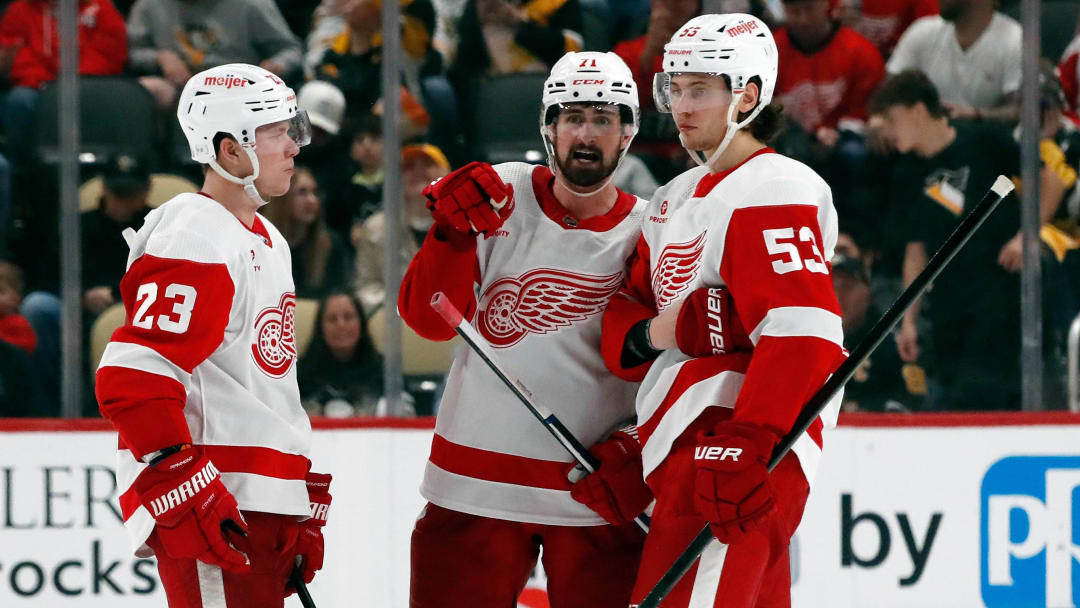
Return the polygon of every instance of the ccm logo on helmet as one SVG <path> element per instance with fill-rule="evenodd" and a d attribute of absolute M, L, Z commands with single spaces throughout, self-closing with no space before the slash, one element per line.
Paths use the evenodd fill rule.
<path fill-rule="evenodd" d="M 228 89 L 234 86 L 239 87 L 245 87 L 248 83 L 247 79 L 234 76 L 207 76 L 204 80 L 204 85 L 209 86 L 223 86 Z"/>
<path fill-rule="evenodd" d="M 736 462 L 740 461 L 738 457 L 744 451 L 740 448 L 726 448 L 718 446 L 700 446 L 695 448 L 695 460 L 718 460 L 722 461 L 730 457 L 732 461 Z"/>
<path fill-rule="evenodd" d="M 749 33 L 758 28 L 758 22 L 744 22 L 727 30 L 729 37 L 735 37 L 744 34 Z"/>
<path fill-rule="evenodd" d="M 603 80 L 583 79 L 579 79 L 572 82 L 573 85 L 603 85 L 605 81 Z"/>

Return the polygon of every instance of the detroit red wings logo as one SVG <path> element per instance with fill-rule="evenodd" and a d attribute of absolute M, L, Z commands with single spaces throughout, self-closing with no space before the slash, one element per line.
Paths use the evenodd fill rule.
<path fill-rule="evenodd" d="M 273 378 L 283 377 L 290 369 L 297 356 L 295 337 L 295 293 L 284 293 L 277 307 L 268 307 L 259 313 L 255 321 L 256 338 L 251 347 L 253 359 L 262 371 Z"/>
<path fill-rule="evenodd" d="M 706 233 L 704 231 L 692 240 L 680 243 L 672 243 L 666 246 L 660 256 L 651 277 L 651 284 L 658 311 L 662 311 L 675 301 L 678 297 L 694 280 L 701 263 L 701 256 L 704 246 Z"/>
<path fill-rule="evenodd" d="M 495 347 L 508 347 L 517 343 L 529 333 L 542 334 L 553 332 L 602 312 L 621 283 L 622 272 L 604 276 L 583 274 L 547 268 L 529 271 L 515 278 L 510 277 L 499 279 L 488 287 L 479 299 L 479 332 Z"/>

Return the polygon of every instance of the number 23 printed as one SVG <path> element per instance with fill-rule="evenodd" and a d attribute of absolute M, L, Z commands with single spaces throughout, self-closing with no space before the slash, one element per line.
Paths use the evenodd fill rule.
<path fill-rule="evenodd" d="M 192 286 L 173 283 L 166 287 L 164 297 L 173 302 L 171 314 L 162 314 L 156 316 L 156 322 L 159 329 L 172 333 L 181 334 L 186 332 L 189 326 L 197 295 L 196 289 Z M 147 314 L 149 310 L 158 297 L 158 286 L 156 282 L 140 284 L 137 291 L 136 300 L 138 307 L 132 321 L 133 326 L 148 330 L 153 328 L 155 322 L 155 316 Z"/>

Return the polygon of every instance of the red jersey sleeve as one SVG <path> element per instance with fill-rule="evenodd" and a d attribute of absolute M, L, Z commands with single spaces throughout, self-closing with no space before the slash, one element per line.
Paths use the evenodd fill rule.
<path fill-rule="evenodd" d="M 126 25 L 122 16 L 110 0 L 103 0 L 97 4 L 96 23 L 94 27 L 80 27 L 80 74 L 97 75 L 114 75 L 122 73 L 127 57 Z"/>
<path fill-rule="evenodd" d="M 834 370 L 843 356 L 840 309 L 834 293 L 829 267 L 824 257 L 816 206 L 807 204 L 746 207 L 735 210 L 728 225 L 720 274 L 732 293 L 740 317 L 751 334 L 755 347 L 743 386 L 735 404 L 734 419 L 767 427 L 781 436 L 790 429 L 802 406 Z"/>
<path fill-rule="evenodd" d="M 639 239 L 627 263 L 627 271 L 622 285 L 617 293 L 613 295 L 602 318 L 601 353 L 606 366 L 615 376 L 628 381 L 637 382 L 642 381 L 652 362 L 646 362 L 630 368 L 622 367 L 622 355 L 626 337 L 632 327 L 641 321 L 654 317 L 657 313 L 651 287 L 650 276 L 650 254 L 648 245 L 643 235 Z"/>
<path fill-rule="evenodd" d="M 143 254 L 133 263 L 121 281 L 120 289 L 126 312 L 125 323 L 113 333 L 97 372 L 96 393 L 101 413 L 116 427 L 123 445 L 131 449 L 137 458 L 161 448 L 192 441 L 183 413 L 191 372 L 221 345 L 229 320 L 235 288 L 225 263 L 204 263 Z"/>
<path fill-rule="evenodd" d="M 397 304 L 399 313 L 406 324 L 421 336 L 430 340 L 443 341 L 453 338 L 456 332 L 429 306 L 434 293 L 441 291 L 463 315 L 465 319 L 472 319 L 477 307 L 477 303 L 474 286 L 480 282 L 480 274 L 476 241 L 474 237 L 451 231 L 444 240 L 437 232 L 441 229 L 436 225 L 430 229 L 420 249 L 410 262 L 402 281 Z"/>

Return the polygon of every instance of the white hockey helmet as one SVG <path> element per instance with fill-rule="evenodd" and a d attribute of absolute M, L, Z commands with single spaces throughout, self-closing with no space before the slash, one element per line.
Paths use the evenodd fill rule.
<path fill-rule="evenodd" d="M 254 187 L 254 181 L 258 178 L 260 169 L 256 151 L 255 130 L 260 126 L 285 121 L 290 123 L 290 135 L 299 147 L 310 143 L 311 128 L 306 112 L 298 108 L 295 92 L 274 74 L 260 67 L 247 64 L 227 64 L 200 72 L 188 80 L 179 99 L 177 117 L 189 144 L 193 160 L 210 166 L 226 180 L 243 185 L 247 194 L 261 204 L 266 204 Z M 220 133 L 227 134 L 236 140 L 247 154 L 253 166 L 253 174 L 243 178 L 231 175 L 216 162 L 215 136 Z"/>
<path fill-rule="evenodd" d="M 727 146 L 737 130 L 749 124 L 772 100 L 778 76 L 778 51 L 771 32 L 765 23 L 753 15 L 737 13 L 701 15 L 690 20 L 678 29 L 664 48 L 663 71 L 654 76 L 653 91 L 656 107 L 662 112 L 671 112 L 670 80 L 673 75 L 683 73 L 702 73 L 726 78 L 732 94 L 732 100 L 726 112 L 728 127 L 725 138 L 708 163 L 715 161 Z M 736 108 L 747 85 L 754 76 L 760 80 L 758 103 L 743 121 L 737 121 Z M 691 150 L 692 157 L 700 164 L 707 164 Z"/>
<path fill-rule="evenodd" d="M 637 86 L 630 70 L 620 57 L 612 52 L 569 52 L 556 62 L 544 84 L 539 126 L 552 171 L 559 175 L 550 125 L 556 120 L 560 108 L 569 104 L 610 104 L 618 107 L 624 131 L 632 139 L 637 134 L 640 124 L 640 111 Z M 619 154 L 619 163 L 629 148 L 629 141 Z M 599 191 L 608 184 L 609 178 L 598 188 L 587 194 Z"/>

